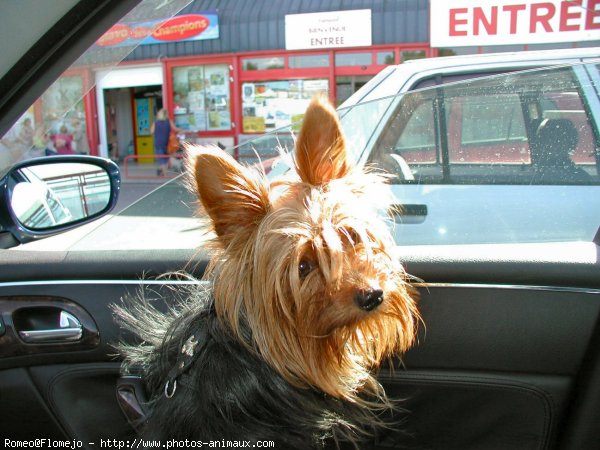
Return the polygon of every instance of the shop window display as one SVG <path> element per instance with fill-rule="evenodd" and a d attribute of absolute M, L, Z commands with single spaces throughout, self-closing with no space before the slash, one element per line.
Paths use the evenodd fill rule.
<path fill-rule="evenodd" d="M 0 170 L 9 166 L 20 160 L 44 156 L 55 153 L 56 136 L 62 133 L 68 136 L 71 142 L 69 151 L 73 153 L 89 153 L 89 148 L 86 130 L 84 106 L 84 85 L 83 78 L 78 75 L 65 75 L 56 80 L 47 90 L 36 104 L 28 109 L 6 134 L 0 140 Z"/>
<path fill-rule="evenodd" d="M 231 108 L 229 82 L 229 67 L 224 64 L 212 65 L 175 67 L 172 72 L 173 78 L 173 97 L 175 125 L 180 128 L 192 131 L 208 131 L 231 130 Z"/>
<path fill-rule="evenodd" d="M 475 54 L 479 53 L 478 52 L 478 47 L 472 46 L 474 47 L 463 47 L 441 48 L 438 49 L 438 57 L 462 55 Z"/>
<path fill-rule="evenodd" d="M 327 79 L 310 79 L 306 80 L 291 80 L 248 82 L 242 84 L 243 128 L 243 133 L 262 133 L 287 126 L 300 120 L 312 97 L 318 94 L 328 95 L 329 88 Z"/>
<path fill-rule="evenodd" d="M 372 77 L 368 75 L 366 76 L 340 76 L 336 77 L 336 105 L 339 106 L 346 100 L 354 93 L 368 82 Z"/>
<path fill-rule="evenodd" d="M 71 117 L 76 116 L 80 119 L 84 119 L 84 110 L 83 97 L 84 93 L 83 80 L 81 76 L 61 76 L 42 96 L 42 115 L 46 131 L 50 133 L 56 133 L 62 124 L 63 126 Z M 72 111 L 72 105 L 75 105 L 75 111 Z M 68 112 L 70 117 L 66 117 Z"/>
<path fill-rule="evenodd" d="M 482 46 L 482 52 L 485 53 L 509 52 L 517 52 L 525 50 L 525 45 L 495 45 L 491 46 Z"/>

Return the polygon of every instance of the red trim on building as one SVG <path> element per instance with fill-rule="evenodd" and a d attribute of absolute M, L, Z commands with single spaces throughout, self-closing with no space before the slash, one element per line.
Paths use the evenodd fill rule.
<path fill-rule="evenodd" d="M 89 90 L 84 98 L 84 104 L 86 119 L 86 124 L 87 134 L 90 152 L 90 155 L 98 155 L 99 136 L 98 127 L 98 119 L 96 93 L 96 87 L 94 86 Z"/>
<path fill-rule="evenodd" d="M 170 117 L 174 119 L 174 108 L 173 69 L 179 67 L 220 64 L 227 65 L 229 69 L 229 95 L 231 119 L 231 128 L 227 130 L 200 131 L 195 133 L 199 138 L 232 138 L 235 145 L 239 143 L 239 136 L 251 134 L 243 131 L 242 84 L 248 82 L 321 79 L 327 79 L 330 100 L 335 103 L 337 98 L 337 77 L 372 77 L 384 69 L 388 64 L 377 64 L 377 53 L 388 51 L 394 55 L 394 64 L 401 63 L 402 53 L 407 51 L 422 52 L 424 57 L 437 56 L 438 50 L 430 47 L 428 43 L 411 43 L 394 45 L 377 45 L 366 47 L 296 51 L 279 50 L 216 54 L 204 56 L 189 56 L 160 59 L 163 69 L 163 107 L 167 109 Z M 99 134 L 95 87 L 84 95 L 84 104 L 91 154 L 98 154 Z M 261 70 L 244 70 L 244 60 L 254 58 L 283 58 L 283 68 Z M 291 68 L 289 57 L 327 55 L 328 64 L 319 67 Z M 371 53 L 371 64 L 361 65 L 335 66 L 336 54 Z M 124 69 L 156 62 L 155 59 L 121 62 L 118 67 Z M 86 91 L 94 74 L 88 70 L 82 70 L 78 72 L 83 78 Z M 64 75 L 71 76 L 75 73 L 68 72 Z"/>

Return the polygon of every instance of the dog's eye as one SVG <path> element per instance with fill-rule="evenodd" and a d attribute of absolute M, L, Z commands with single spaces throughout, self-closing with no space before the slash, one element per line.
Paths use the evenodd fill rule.
<path fill-rule="evenodd" d="M 301 278 L 305 278 L 314 268 L 314 263 L 308 260 L 301 260 L 298 266 L 299 275 Z"/>

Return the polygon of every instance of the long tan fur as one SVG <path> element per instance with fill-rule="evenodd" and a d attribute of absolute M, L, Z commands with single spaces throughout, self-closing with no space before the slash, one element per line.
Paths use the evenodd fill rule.
<path fill-rule="evenodd" d="M 215 233 L 214 256 L 205 277 L 213 282 L 216 313 L 235 337 L 257 353 L 294 386 L 311 386 L 339 399 L 365 403 L 364 398 L 377 398 L 386 405 L 385 393 L 371 372 L 383 359 L 408 349 L 414 340 L 418 315 L 416 304 L 410 293 L 404 270 L 392 255 L 393 241 L 377 201 L 390 194 L 383 178 L 352 167 L 346 156 L 346 144 L 336 112 L 325 99 L 315 99 L 308 108 L 296 147 L 295 162 L 298 179 L 278 183 L 277 189 L 271 188 L 265 178 L 241 166 L 232 157 L 217 149 L 196 149 L 190 160 L 200 203 L 210 218 L 210 227 Z M 385 292 L 382 304 L 371 312 L 357 307 L 355 294 L 366 289 L 381 289 Z M 247 324 L 252 336 L 242 331 Z"/>

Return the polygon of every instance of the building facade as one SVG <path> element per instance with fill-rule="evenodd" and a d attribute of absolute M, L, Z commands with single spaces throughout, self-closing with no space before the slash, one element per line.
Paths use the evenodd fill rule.
<path fill-rule="evenodd" d="M 473 6 L 471 1 L 415 0 L 261 0 L 195 0 L 174 18 L 166 20 L 150 38 L 142 31 L 153 24 L 120 22 L 97 42 L 97 57 L 121 47 L 139 34 L 139 44 L 116 68 L 104 69 L 84 61 L 78 69 L 71 69 L 38 103 L 34 114 L 41 120 L 60 116 L 60 99 L 66 92 L 83 99 L 76 114 L 87 126 L 87 150 L 92 154 L 122 158 L 128 155 L 140 157 L 154 153 L 150 127 L 157 109 L 165 108 L 178 128 L 186 130 L 188 139 L 198 142 L 209 142 L 231 147 L 248 139 L 288 124 L 301 116 L 309 99 L 316 93 L 323 93 L 338 105 L 387 65 L 402 63 L 410 59 L 473 53 L 600 45 L 600 0 L 582 0 L 578 2 L 522 0 L 517 1 L 493 0 L 486 6 Z M 572 30 L 580 34 L 566 36 Z"/>

